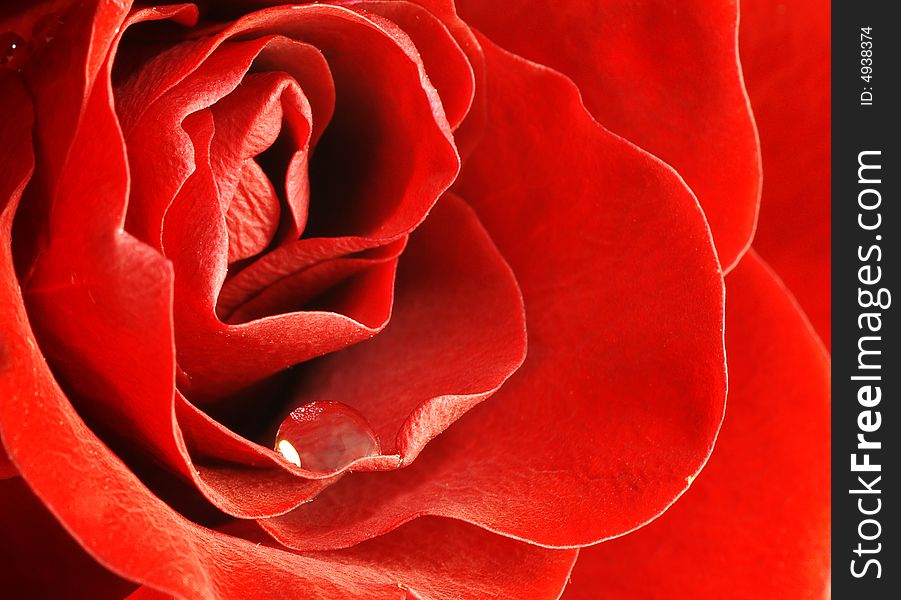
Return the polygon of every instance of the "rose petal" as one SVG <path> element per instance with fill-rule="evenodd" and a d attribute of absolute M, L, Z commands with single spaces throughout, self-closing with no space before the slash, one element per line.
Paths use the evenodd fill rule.
<path fill-rule="evenodd" d="M 281 514 L 308 500 L 330 482 L 303 479 L 311 474 L 286 464 L 271 450 L 261 448 L 227 430 L 192 407 L 179 393 L 175 401 L 180 424 L 185 427 L 187 449 L 183 450 L 181 467 L 204 495 L 223 512 L 243 518 L 254 518 Z M 225 276 L 225 222 L 215 195 L 215 185 L 209 160 L 210 143 L 213 138 L 213 118 L 210 110 L 191 114 L 184 122 L 184 130 L 193 143 L 196 167 L 166 213 L 162 246 L 175 265 L 175 319 L 177 336 L 184 336 L 185 315 L 205 310 L 214 320 L 215 282 Z M 310 339 L 303 327 L 320 334 L 351 319 L 340 314 L 324 313 L 295 313 L 239 326 L 222 326 L 226 334 L 242 341 L 242 348 L 261 343 L 261 350 L 244 355 L 234 354 L 231 363 L 222 362 L 214 366 L 222 376 L 214 384 L 233 383 L 235 377 L 272 367 L 273 362 L 285 369 L 304 348 L 301 344 L 284 344 L 285 340 Z M 376 297 L 385 299 L 381 304 L 376 302 L 366 310 L 382 310 L 386 319 L 391 296 L 396 258 L 384 264 L 376 264 L 362 277 L 377 278 L 388 272 L 387 290 L 381 290 Z M 194 370 L 188 370 L 180 387 L 193 390 L 198 379 Z M 178 351 L 191 346 L 191 336 L 179 337 Z M 347 335 L 339 335 L 337 343 L 346 343 Z M 272 339 L 282 340 L 280 345 L 271 344 Z"/>
<path fill-rule="evenodd" d="M 321 400 L 339 401 L 359 411 L 376 431 L 384 454 L 396 453 L 402 462 L 410 463 L 426 443 L 479 402 L 495 391 L 520 365 L 525 355 L 525 320 L 520 293 L 512 273 L 466 203 L 453 196 L 445 196 L 433 210 L 426 222 L 414 233 L 410 244 L 401 258 L 392 320 L 384 331 L 371 340 L 311 363 L 299 372 L 299 389 L 290 407 Z"/>
<path fill-rule="evenodd" d="M 404 236 L 380 241 L 376 244 L 361 242 L 361 238 L 307 238 L 287 243 L 268 252 L 248 267 L 226 280 L 218 295 L 216 310 L 227 322 L 240 323 L 250 319 L 237 314 L 248 312 L 256 318 L 279 313 L 271 312 L 266 314 L 246 310 L 256 298 L 273 294 L 288 281 L 308 276 L 312 269 L 331 263 L 340 264 L 346 260 L 369 256 L 389 256 L 404 243 Z"/>
<path fill-rule="evenodd" d="M 397 24 L 412 40 L 440 96 L 451 127 L 455 129 L 455 141 L 462 155 L 468 155 L 478 138 L 484 125 L 484 103 L 480 91 L 484 82 L 484 61 L 476 38 L 468 26 L 457 16 L 453 1 L 437 0 L 418 0 L 407 2 L 403 0 L 373 1 L 344 0 L 341 4 L 355 10 L 361 10 L 387 18 Z M 281 0 L 255 0 L 250 6 L 261 7 L 281 5 Z M 465 55 L 466 64 L 460 61 L 459 51 Z M 448 32 L 454 40 L 450 44 L 446 37 Z M 425 11 L 418 9 L 416 5 L 423 7 Z M 242 7 L 246 10 L 248 5 L 244 3 Z"/>
<path fill-rule="evenodd" d="M 417 4 L 400 0 L 385 1 L 377 0 L 350 4 L 354 9 L 381 16 L 397 24 L 406 35 L 410 37 L 425 67 L 426 72 L 441 98 L 443 107 L 451 128 L 457 128 L 469 111 L 475 90 L 475 81 L 472 67 L 466 55 L 443 23 L 429 12 Z"/>
<path fill-rule="evenodd" d="M 321 6 L 296 11 L 272 10 L 246 19 L 253 31 L 279 30 L 310 41 L 327 50 L 337 89 L 336 116 L 312 161 L 314 196 L 321 199 L 311 205 L 311 237 L 331 236 L 339 233 L 343 236 L 331 242 L 336 248 L 331 255 L 362 250 L 395 239 L 418 225 L 437 197 L 432 191 L 442 192 L 452 180 L 458 166 L 441 106 L 410 40 L 392 24 L 374 15 L 371 19 Z M 309 239 L 296 243 L 300 246 L 322 246 L 323 240 Z M 257 269 L 266 272 L 270 267 L 267 255 Z M 240 286 L 243 272 L 230 285 Z"/>
<path fill-rule="evenodd" d="M 788 291 L 752 250 L 727 278 L 728 291 L 726 337 L 730 379 L 729 405 L 720 436 L 710 461 L 685 496 L 657 520 L 631 535 L 583 550 L 565 598 L 634 598 L 652 593 L 656 597 L 796 599 L 826 597 L 829 579 L 830 541 L 829 358 Z"/>
<path fill-rule="evenodd" d="M 253 443 L 225 427 L 195 407 L 179 393 L 176 398 L 176 411 L 190 454 L 190 463 L 196 471 L 199 491 L 212 503 L 227 514 L 241 518 L 258 518 L 282 514 L 313 498 L 333 481 L 321 475 L 317 480 L 306 479 L 304 470 L 291 468 L 276 452 Z"/>
<path fill-rule="evenodd" d="M 179 124 L 191 113 L 215 104 L 219 135 L 213 151 L 217 187 L 226 205 L 236 184 L 239 169 L 235 164 L 271 145 L 279 129 L 271 122 L 282 118 L 282 96 L 287 96 L 285 119 L 292 134 L 293 155 L 286 165 L 286 198 L 293 220 L 282 236 L 297 237 L 307 220 L 308 183 L 306 169 L 310 142 L 314 143 L 330 119 L 334 105 L 334 85 L 322 55 L 313 47 L 275 34 L 261 35 L 256 39 L 242 42 L 233 39 L 245 29 L 258 24 L 244 19 L 217 35 L 177 45 L 148 61 L 117 89 L 117 105 L 128 142 L 133 186 L 128 228 L 148 244 L 157 245 L 161 220 L 168 206 L 191 172 L 193 160 L 188 141 Z M 272 77 L 261 73 L 245 76 L 249 68 L 256 71 L 276 67 L 286 75 L 258 106 L 252 103 L 251 85 L 240 84 L 243 78 L 264 85 L 272 82 Z M 311 129 L 311 109 L 315 111 L 320 123 Z M 309 99 L 297 86 L 310 90 Z"/>
<path fill-rule="evenodd" d="M 112 3 L 94 0 L 85 3 L 57 2 L 58 16 L 63 22 L 57 29 L 53 40 L 37 49 L 23 69 L 23 79 L 35 103 L 36 111 L 42 117 L 35 122 L 36 153 L 38 158 L 34 184 L 30 188 L 28 201 L 23 203 L 26 219 L 34 232 L 25 243 L 32 245 L 28 249 L 35 253 L 45 241 L 43 237 L 46 233 L 39 225 L 47 226 L 45 215 L 68 156 L 68 152 L 86 105 L 91 87 L 106 58 L 106 53 L 129 8 L 128 3 Z M 158 11 L 160 19 L 171 17 L 178 20 L 190 17 L 179 7 L 167 7 Z M 34 257 L 29 251 L 28 258 Z"/>
<path fill-rule="evenodd" d="M 268 44 L 256 59 L 252 70 L 261 72 L 274 71 L 281 71 L 290 75 L 299 85 L 311 107 L 313 127 L 310 146 L 314 147 L 330 122 L 335 108 L 335 93 L 334 81 L 327 61 L 318 48 L 286 37 L 277 37 Z"/>
<path fill-rule="evenodd" d="M 272 184 L 254 159 L 248 159 L 244 163 L 226 214 L 226 222 L 228 234 L 228 260 L 230 264 L 243 259 L 251 257 L 263 251 L 272 241 L 278 229 L 281 211 L 278 198 Z"/>
<path fill-rule="evenodd" d="M 760 133 L 764 173 L 762 209 L 754 246 L 780 275 L 796 297 L 828 348 L 830 344 L 831 317 L 830 72 L 830 4 L 815 0 L 781 3 L 756 0 L 742 0 L 741 53 L 746 82 Z M 785 94 L 788 85 L 793 93 Z"/>
<path fill-rule="evenodd" d="M 55 6 L 60 24 L 56 29 L 54 39 L 37 50 L 23 68 L 23 78 L 41 117 L 36 122 L 34 135 L 38 160 L 35 175 L 17 216 L 17 226 L 28 233 L 15 236 L 16 253 L 23 285 L 27 284 L 33 262 L 47 244 L 51 227 L 47 216 L 78 125 L 87 102 L 90 89 L 105 58 L 116 29 L 123 21 L 131 3 L 111 3 L 92 0 L 88 2 L 62 2 Z M 164 7 L 155 13 L 156 18 L 171 18 L 180 22 L 191 18 L 190 10 L 182 6 Z"/>
<path fill-rule="evenodd" d="M 287 204 L 293 217 L 288 228 L 288 235 L 297 238 L 306 220 L 308 205 L 308 185 L 306 171 L 312 125 L 311 107 L 296 81 L 284 73 L 263 72 L 246 75 L 235 90 L 212 107 L 215 134 L 211 142 L 210 163 L 220 203 L 225 211 L 231 211 L 236 191 L 246 163 L 256 165 L 254 158 L 272 146 L 280 135 L 287 137 L 294 150 L 287 169 L 289 180 L 296 180 L 300 185 L 286 187 Z M 236 231 L 229 231 L 229 262 L 233 262 L 231 249 L 238 244 L 252 244 L 242 258 L 255 254 L 268 246 L 278 228 L 278 220 L 270 218 L 262 222 L 267 233 L 260 237 L 253 235 L 253 223 L 258 220 L 253 210 L 244 212 L 243 235 L 239 238 Z M 260 199 L 268 202 L 269 207 L 262 209 L 269 214 L 279 209 L 278 199 L 262 169 L 257 168 L 256 180 L 262 180 Z M 242 207 L 240 201 L 235 207 L 236 211 Z"/>
<path fill-rule="evenodd" d="M 23 291 L 34 328 L 39 332 L 42 351 L 54 364 L 59 378 L 66 382 L 84 414 L 100 423 L 127 423 L 132 442 L 157 454 L 161 460 L 184 470 L 184 452 L 172 427 L 172 396 L 174 373 L 170 309 L 171 270 L 163 257 L 122 231 L 127 187 L 125 152 L 112 105 L 108 64 L 97 72 L 97 81 L 84 83 L 92 90 L 71 146 L 75 149 L 63 167 L 52 201 L 52 210 L 47 216 L 52 236 L 32 268 L 32 275 Z M 148 18 L 165 18 L 165 13 L 145 11 L 131 16 L 131 23 Z M 94 43 L 113 43 L 98 29 L 105 21 L 96 21 Z M 45 116 L 40 105 L 36 104 L 38 123 Z M 133 331 L 141 331 L 141 343 L 136 345 Z M 17 230 L 17 235 L 28 235 L 26 231 Z M 121 27 L 110 21 L 106 26 Z M 89 52 L 100 52 L 92 45 Z M 39 138 L 38 147 L 47 142 Z"/>
<path fill-rule="evenodd" d="M 305 145 L 309 139 L 312 114 L 310 106 L 296 82 L 285 73 L 275 72 L 247 73 L 233 91 L 210 107 L 215 123 L 215 134 L 211 143 L 211 167 L 223 199 L 227 199 L 237 183 L 241 165 L 247 160 L 255 157 L 272 145 L 281 130 L 283 118 L 290 121 L 288 126 L 297 145 Z M 299 132 L 293 131 L 295 124 Z"/>
<path fill-rule="evenodd" d="M 336 106 L 335 115 L 311 162 L 312 200 L 308 235 L 312 237 L 339 235 L 383 240 L 399 233 L 406 233 L 421 220 L 443 190 L 451 183 L 458 167 L 456 154 L 443 110 L 409 39 L 401 33 L 388 30 L 377 22 L 336 7 L 309 5 L 297 10 L 276 9 L 259 13 L 259 28 L 281 22 L 293 35 L 332 53 L 329 59 L 336 85 Z"/>
<path fill-rule="evenodd" d="M 244 451 L 244 459 L 251 455 L 258 471 L 251 473 L 222 461 L 211 465 L 195 464 L 188 448 L 198 446 L 198 429 L 223 437 L 219 428 L 202 427 L 206 424 L 192 411 L 180 392 L 176 392 L 176 412 L 186 427 L 187 435 L 182 448 L 182 462 L 188 466 L 188 475 L 211 502 L 226 513 L 243 518 L 250 518 L 283 513 L 315 495 L 325 484 L 301 479 L 271 452 L 254 452 L 245 448 L 248 442 L 241 443 L 227 436 L 226 441 Z M 190 298 L 203 298 L 204 288 L 193 275 L 192 268 L 202 271 L 208 264 L 194 258 L 194 264 L 176 254 L 185 247 L 170 242 L 189 238 L 204 241 L 211 229 L 218 233 L 218 238 L 224 238 L 224 222 L 213 192 L 214 183 L 208 157 L 212 138 L 213 117 L 209 109 L 194 114 L 185 120 L 184 129 L 195 144 L 195 155 L 198 165 L 167 212 L 163 243 L 164 249 L 173 259 L 176 266 L 175 281 L 175 301 L 181 309 L 185 305 L 191 306 Z M 201 256 L 224 267 L 224 257 L 217 259 L 215 251 L 208 249 Z M 183 210 L 193 216 L 189 231 L 178 228 L 176 224 L 189 222 L 180 218 Z M 224 253 L 224 242 L 219 244 L 219 255 Z M 202 275 L 200 282 L 212 279 Z M 231 462 L 238 462 L 236 455 Z M 172 220 L 176 225 L 168 226 Z"/>
<path fill-rule="evenodd" d="M 478 151 L 468 160 L 461 187 L 516 275 L 525 299 L 529 341 L 528 359 L 494 396 L 433 441 L 412 466 L 390 473 L 353 473 L 293 512 L 260 523 L 280 541 L 296 548 L 346 547 L 425 513 L 468 520 L 494 531 L 546 545 L 570 546 L 590 543 L 625 533 L 655 517 L 682 493 L 709 456 L 723 413 L 725 382 L 722 329 L 723 284 L 707 227 L 696 201 L 675 173 L 657 160 L 599 127 L 581 105 L 575 87 L 560 75 L 507 54 L 482 38 L 488 71 L 489 129 Z"/>
<path fill-rule="evenodd" d="M 726 271 L 734 265 L 750 243 L 755 224 L 760 188 L 759 149 L 753 120 L 744 87 L 738 57 L 738 1 L 694 0 L 675 3 L 670 0 L 563 0 L 540 6 L 525 0 L 505 2 L 501 11 L 492 3 L 475 0 L 456 1 L 461 17 L 500 45 L 525 57 L 559 70 L 576 81 L 588 109 L 606 127 L 673 165 L 696 193 L 708 219 L 721 263 Z"/>
<path fill-rule="evenodd" d="M 7 598 L 56 598 L 71 597 L 72 590 L 78 590 L 79 596 L 95 598 L 123 598 L 135 589 L 135 584 L 118 577 L 99 564 L 76 543 L 32 493 L 21 479 L 0 482 L 0 529 L 3 533 L 3 542 L 6 547 L 15 551 L 5 552 L 0 565 L 0 587 Z"/>
<path fill-rule="evenodd" d="M 409 39 L 345 8 L 318 4 L 268 9 L 244 17 L 209 40 L 183 44 L 146 66 L 133 81 L 121 87 L 119 106 L 132 147 L 132 123 L 138 114 L 147 128 L 142 139 L 158 138 L 160 129 L 172 138 L 176 130 L 161 126 L 142 105 L 152 101 L 167 119 L 179 121 L 185 114 L 202 107 L 224 88 L 235 85 L 231 75 L 247 68 L 235 57 L 223 58 L 223 65 L 205 65 L 220 54 L 235 53 L 227 47 L 251 42 L 221 43 L 230 38 L 242 39 L 276 35 L 299 39 L 327 51 L 336 87 L 336 114 L 318 151 L 319 159 L 313 163 L 315 193 L 330 200 L 313 204 L 311 217 L 316 235 L 340 233 L 381 240 L 407 231 L 420 221 L 442 191 L 448 186 L 459 166 L 444 112 Z M 173 72 L 180 73 L 187 68 L 209 73 L 207 77 L 188 76 L 169 92 L 169 102 L 160 91 L 173 84 Z M 342 165 L 338 175 L 315 165 L 334 163 Z M 159 152 L 158 144 L 148 144 L 150 151 Z M 390 171 L 393 177 L 381 176 Z"/>
<path fill-rule="evenodd" d="M 7 115 L 0 123 L 0 163 L 3 167 L 0 171 L 0 258 L 4 265 L 8 263 L 11 267 L 0 280 L 0 288 L 6 296 L 16 293 L 19 287 L 12 265 L 11 230 L 15 213 L 22 193 L 33 174 L 34 164 L 34 153 L 31 141 L 31 132 L 34 122 L 32 103 L 25 90 L 19 77 L 9 72 L 0 72 L 0 88 L 7 91 L 0 96 L 0 114 Z M 0 480 L 18 476 L 17 470 L 8 457 L 3 444 L 0 439 Z M 4 370 L 15 358 L 5 340 L 0 337 L 0 371 Z M 7 311 L 3 310 L 2 317 L 7 319 Z"/>
<path fill-rule="evenodd" d="M 229 303 L 240 300 L 240 304 L 232 308 L 222 302 L 221 293 L 216 311 L 224 322 L 235 324 L 243 323 L 268 316 L 301 310 L 312 301 L 340 283 L 364 272 L 375 265 L 384 264 L 394 261 L 400 256 L 406 246 L 407 238 L 403 238 L 385 245 L 344 257 L 323 260 L 284 277 L 268 285 L 262 285 L 252 295 L 247 289 L 245 295 L 228 297 Z M 356 298 L 364 302 L 366 298 Z"/>
<path fill-rule="evenodd" d="M 4 95 L 0 100 L 5 121 L 0 156 L 3 167 L 0 176 L 0 210 L 9 210 L 9 223 L 3 221 L 2 243 L 4 260 L 10 250 L 10 231 L 13 215 L 28 178 L 32 180 L 24 212 L 20 207 L 18 217 L 28 235 L 18 236 L 15 243 L 23 278 L 30 276 L 31 261 L 45 241 L 45 231 L 41 224 L 47 205 L 46 196 L 40 193 L 56 184 L 61 162 L 68 149 L 68 134 L 73 128 L 82 108 L 84 76 L 95 70 L 97 65 L 85 58 L 86 48 L 92 42 L 84 25 L 94 17 L 101 23 L 117 19 L 113 11 L 94 11 L 90 8 L 74 14 L 64 2 L 55 7 L 57 18 L 65 16 L 69 26 L 55 31 L 59 43 L 32 46 L 22 68 L 22 76 L 32 98 L 22 95 L 23 81 L 11 71 L 0 73 Z M 26 39 L 49 14 L 47 6 L 3 6 L 1 31 L 11 31 Z M 30 129 L 34 124 L 32 105 L 33 100 L 45 112 L 33 136 L 42 142 L 53 141 L 40 146 L 42 163 L 33 178 L 34 156 Z M 0 443 L 0 479 L 14 477 L 18 474 Z M 78 100 L 68 103 L 59 103 L 56 94 L 70 92 Z M 6 361 L 5 347 L 0 341 L 0 366 Z M 82 59 L 82 70 L 73 70 L 68 67 Z M 95 35 L 106 35 L 101 25 Z M 16 279 L 3 284 L 18 285 Z"/>
<path fill-rule="evenodd" d="M 75 586 L 89 594 L 125 594 L 134 586 L 112 575 L 81 550 L 34 497 L 20 478 L 5 479 L 19 473 L 3 451 L 6 444 L 17 443 L 4 432 L 0 432 L 0 457 L 3 461 L 0 485 L 0 528 L 4 535 L 4 545 L 16 551 L 4 554 L 0 567 L 0 589 L 13 596 L 32 597 L 38 594 L 57 597 L 65 594 Z M 34 117 L 31 100 L 18 76 L 8 72 L 0 72 L 0 114 L 5 115 L 0 121 L 0 186 L 0 306 L 4 307 L 0 315 L 0 395 L 4 405 L 15 400 L 23 393 L 14 374 L 27 363 L 23 357 L 35 351 L 35 341 L 29 337 L 24 348 L 16 332 L 28 327 L 11 255 L 11 233 L 13 221 L 21 195 L 32 174 L 34 163 L 32 136 Z M 43 448 L 40 436 L 31 443 L 38 451 Z"/>
<path fill-rule="evenodd" d="M 473 31 L 457 14 L 453 0 L 415 0 L 416 3 L 422 6 L 442 21 L 466 55 L 473 73 L 475 85 L 473 100 L 465 118 L 455 131 L 455 142 L 461 156 L 467 157 L 477 145 L 485 127 L 486 111 L 484 94 L 485 82 L 485 65 L 481 49 Z"/>

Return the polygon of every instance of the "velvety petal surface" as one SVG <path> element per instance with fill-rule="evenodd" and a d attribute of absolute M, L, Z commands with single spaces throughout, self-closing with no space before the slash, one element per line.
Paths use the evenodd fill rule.
<path fill-rule="evenodd" d="M 830 4 L 822 0 L 776 2 L 765 0 L 742 0 L 741 57 L 749 93 L 760 133 L 764 174 L 760 221 L 754 245 L 762 257 L 776 270 L 795 296 L 828 348 L 831 340 L 831 228 L 830 63 Z"/>
<path fill-rule="evenodd" d="M 457 0 L 460 16 L 496 43 L 524 57 L 557 69 L 572 78 L 579 87 L 586 106 L 604 126 L 674 166 L 696 194 L 709 221 L 721 264 L 727 272 L 750 244 L 755 225 L 760 188 L 760 164 L 757 136 L 744 87 L 738 56 L 738 2 L 715 0 L 567 0 L 543 3 L 520 0 L 499 4 L 477 0 Z M 782 46 L 774 43 L 768 50 L 776 58 Z"/>
<path fill-rule="evenodd" d="M 829 357 L 794 300 L 770 270 L 752 251 L 726 279 L 728 289 L 726 335 L 730 380 L 728 409 L 712 458 L 683 497 L 657 520 L 627 536 L 582 550 L 566 599 L 624 598 L 787 599 L 828 597 L 830 541 Z"/>
<path fill-rule="evenodd" d="M 451 127 L 455 129 L 455 142 L 462 156 L 468 155 L 478 141 L 485 123 L 483 88 L 484 84 L 484 62 L 479 45 L 470 27 L 458 17 L 453 0 L 379 0 L 375 1 L 341 0 L 341 5 L 366 14 L 376 14 L 393 22 L 412 40 L 441 99 Z M 281 4 L 280 0 L 222 0 L 223 4 L 241 7 L 245 9 L 275 6 Z M 465 55 L 468 65 L 461 64 L 459 50 Z M 449 33 L 455 43 L 448 43 L 445 36 Z"/>
<path fill-rule="evenodd" d="M 508 535 L 546 545 L 565 546 L 591 543 L 628 532 L 656 516 L 681 494 L 709 455 L 722 417 L 726 383 L 723 349 L 723 283 L 703 214 L 688 189 L 669 167 L 598 126 L 581 104 L 575 87 L 561 75 L 509 54 L 481 38 L 488 74 L 488 129 L 478 150 L 467 162 L 460 188 L 517 276 L 525 300 L 529 349 L 525 363 L 490 400 L 476 407 L 428 446 L 413 465 L 392 473 L 352 474 L 289 514 L 260 522 L 275 538 L 297 548 L 346 547 L 425 513 L 453 517 Z"/>

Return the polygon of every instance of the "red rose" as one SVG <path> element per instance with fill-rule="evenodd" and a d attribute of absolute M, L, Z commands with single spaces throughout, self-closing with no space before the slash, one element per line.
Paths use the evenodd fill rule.
<path fill-rule="evenodd" d="M 739 64 L 737 1 L 508 2 L 371 0 L 289 5 L 259 0 L 139 7 L 117 0 L 48 0 L 27 8 L 0 8 L 0 237 L 0 463 L 4 556 L 0 591 L 15 598 L 76 593 L 84 597 L 311 598 L 801 597 L 825 593 L 828 572 L 828 354 L 770 260 L 828 340 L 828 262 L 828 178 L 806 164 L 828 164 L 828 103 L 809 105 L 828 92 L 828 11 L 820 4 L 779 10 L 760 0 L 742 5 L 742 51 L 751 103 Z M 786 101 L 770 84 L 803 69 L 807 94 L 793 95 L 792 127 L 782 127 Z M 800 51 L 773 61 L 771 36 L 798 37 Z M 809 236 L 805 247 L 785 242 L 789 226 Z"/>

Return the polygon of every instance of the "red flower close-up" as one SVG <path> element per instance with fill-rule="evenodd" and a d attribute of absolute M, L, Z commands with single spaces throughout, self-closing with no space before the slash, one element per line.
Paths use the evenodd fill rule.
<path fill-rule="evenodd" d="M 828 598 L 830 572 L 830 380 L 829 4 L 821 1 L 733 0 L 343 0 L 289 3 L 272 0 L 230 0 L 151 4 L 119 0 L 37 0 L 0 6 L 0 573 L 3 598 L 365 599 Z"/>

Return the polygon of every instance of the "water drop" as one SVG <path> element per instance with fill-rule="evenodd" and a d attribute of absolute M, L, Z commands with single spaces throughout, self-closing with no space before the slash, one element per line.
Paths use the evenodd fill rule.
<path fill-rule="evenodd" d="M 341 402 L 317 401 L 297 408 L 283 421 L 276 436 L 275 448 L 287 461 L 311 471 L 326 472 L 338 471 L 358 459 L 379 454 L 380 449 L 378 439 L 367 421 L 359 412 Z"/>
<path fill-rule="evenodd" d="M 28 43 L 21 37 L 13 32 L 7 32 L 0 35 L 0 68 L 17 69 L 21 66 L 27 53 L 27 47 Z"/>

